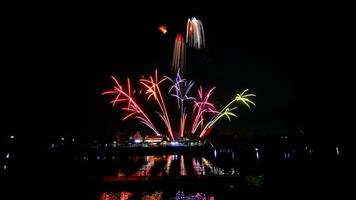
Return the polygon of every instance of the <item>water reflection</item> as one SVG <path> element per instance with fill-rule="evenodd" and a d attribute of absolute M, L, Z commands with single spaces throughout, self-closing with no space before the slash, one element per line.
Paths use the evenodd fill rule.
<path fill-rule="evenodd" d="M 215 196 L 212 195 L 207 193 L 201 192 L 194 192 L 196 193 L 182 191 L 178 191 L 174 194 L 176 195 L 166 192 L 159 191 L 147 192 L 135 192 L 122 191 L 120 192 L 102 192 L 100 195 L 100 200 L 125 200 L 132 199 L 153 200 L 158 200 L 162 199 L 177 200 L 214 200 Z"/>
<path fill-rule="evenodd" d="M 188 200 L 214 200 L 215 198 L 214 196 L 204 193 L 200 192 L 196 193 L 187 193 L 183 191 L 178 191 L 176 194 L 175 198 L 169 198 L 171 199 Z"/>
<path fill-rule="evenodd" d="M 100 200 L 127 200 L 131 198 L 134 194 L 130 192 L 124 191 L 120 192 L 102 192 L 100 195 Z"/>
<path fill-rule="evenodd" d="M 222 160 L 212 160 L 206 157 L 199 157 L 184 155 L 177 156 L 175 155 L 165 155 L 163 156 L 133 156 L 126 159 L 121 159 L 117 158 L 117 173 L 113 176 L 104 176 L 103 180 L 108 182 L 125 181 L 132 181 L 153 180 L 172 177 L 189 177 L 212 176 L 219 177 L 223 176 L 230 177 L 240 177 L 240 169 L 236 167 L 233 163 L 229 165 L 225 164 L 230 161 Z M 218 166 L 222 164 L 224 167 Z"/>
<path fill-rule="evenodd" d="M 185 167 L 184 157 L 182 154 L 180 157 L 180 175 L 182 176 L 186 176 L 187 174 Z"/>
<path fill-rule="evenodd" d="M 205 175 L 205 168 L 197 158 L 193 157 L 192 160 L 193 167 L 195 174 L 196 175 L 200 176 L 201 175 Z"/>

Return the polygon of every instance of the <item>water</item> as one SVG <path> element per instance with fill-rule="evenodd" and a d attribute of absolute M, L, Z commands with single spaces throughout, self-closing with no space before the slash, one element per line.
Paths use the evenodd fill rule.
<path fill-rule="evenodd" d="M 231 199 L 231 197 L 252 196 L 263 196 L 270 193 L 277 194 L 283 193 L 304 195 L 312 193 L 333 193 L 344 194 L 348 187 L 347 181 L 351 171 L 345 161 L 345 155 L 347 151 L 343 146 L 332 146 L 322 149 L 312 145 L 298 146 L 289 145 L 282 148 L 273 148 L 269 149 L 262 146 L 251 146 L 246 148 L 232 149 L 215 149 L 201 153 L 169 154 L 150 154 L 146 152 L 142 155 L 123 154 L 114 149 L 110 151 L 105 151 L 82 149 L 54 149 L 46 150 L 42 149 L 20 152 L 4 150 L 1 154 L 0 182 L 6 183 L 2 189 L 11 196 L 3 199 L 16 199 L 18 195 L 47 199 L 170 199 Z M 33 194 L 18 192 L 30 188 Z M 41 193 L 41 197 L 35 196 Z"/>
<path fill-rule="evenodd" d="M 103 174 L 99 180 L 108 186 L 96 194 L 98 199 L 196 199 L 222 199 L 221 191 L 225 190 L 229 193 L 233 193 L 240 190 L 258 192 L 263 190 L 264 180 L 264 175 L 258 168 L 258 163 L 246 166 L 241 162 L 235 152 L 230 149 L 216 149 L 212 155 L 201 156 L 187 155 L 159 155 L 112 157 L 106 161 L 112 162 L 111 168 L 115 168 L 109 173 Z M 88 162 L 84 158 L 82 162 Z M 117 188 L 125 188 L 123 191 Z M 105 160 L 100 161 L 105 163 Z M 92 160 L 97 162 L 99 160 Z"/>

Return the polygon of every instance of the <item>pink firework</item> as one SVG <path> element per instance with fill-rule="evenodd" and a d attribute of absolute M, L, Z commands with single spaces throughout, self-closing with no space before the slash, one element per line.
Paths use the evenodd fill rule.
<path fill-rule="evenodd" d="M 145 113 L 141 108 L 136 102 L 132 96 L 130 81 L 128 77 L 127 80 L 127 91 L 125 92 L 123 87 L 118 81 L 115 77 L 111 76 L 115 83 L 116 84 L 112 90 L 109 90 L 102 93 L 102 95 L 116 95 L 115 99 L 111 102 L 114 107 L 117 103 L 126 103 L 126 106 L 122 108 L 122 110 L 127 111 L 127 115 L 121 120 L 125 120 L 132 117 L 138 119 L 152 130 L 158 135 L 161 135 L 157 130 L 151 121 Z"/>
<path fill-rule="evenodd" d="M 203 86 L 200 86 L 198 92 L 198 99 L 194 101 L 194 105 L 193 114 L 194 118 L 191 131 L 193 133 L 195 133 L 200 124 L 201 128 L 203 128 L 204 124 L 204 115 L 208 113 L 214 114 L 218 113 L 218 112 L 213 104 L 209 102 L 209 99 L 211 96 L 216 87 L 211 88 L 208 92 L 204 94 L 202 87 Z"/>

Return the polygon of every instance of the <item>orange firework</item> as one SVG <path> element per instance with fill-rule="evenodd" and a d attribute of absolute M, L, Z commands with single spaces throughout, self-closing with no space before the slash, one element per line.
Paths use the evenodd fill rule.
<path fill-rule="evenodd" d="M 168 33 L 167 32 L 167 26 L 166 25 L 162 25 L 160 26 L 159 26 L 158 30 L 162 32 L 164 34 Z"/>

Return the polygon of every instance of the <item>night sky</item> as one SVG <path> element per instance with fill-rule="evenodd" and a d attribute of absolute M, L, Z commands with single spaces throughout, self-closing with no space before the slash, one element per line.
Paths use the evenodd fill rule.
<path fill-rule="evenodd" d="M 110 106 L 108 97 L 100 96 L 101 92 L 112 87 L 110 75 L 114 75 L 123 80 L 128 76 L 137 81 L 141 75 L 151 75 L 156 67 L 163 75 L 169 75 L 175 36 L 177 32 L 185 32 L 186 18 L 195 16 L 203 22 L 206 35 L 206 49 L 200 51 L 188 50 L 187 71 L 187 78 L 195 81 L 197 85 L 218 86 L 214 98 L 219 109 L 234 96 L 236 92 L 248 88 L 257 95 L 256 102 L 257 106 L 252 112 L 242 109 L 237 118 L 230 124 L 223 122 L 217 126 L 223 129 L 232 130 L 236 128 L 253 128 L 262 129 L 271 134 L 283 134 L 292 129 L 303 129 L 310 135 L 334 136 L 334 130 L 340 130 L 338 135 L 347 135 L 341 131 L 344 126 L 340 109 L 344 106 L 328 97 L 343 93 L 344 85 L 334 79 L 343 73 L 339 62 L 342 58 L 339 46 L 343 43 L 343 24 L 330 13 L 313 9 L 288 6 L 283 9 L 276 8 L 269 9 L 253 7 L 219 10 L 223 15 L 211 9 L 207 10 L 202 9 L 183 12 L 174 11 L 161 13 L 157 11 L 127 15 L 119 11 L 97 12 L 76 10 L 68 12 L 50 10 L 26 13 L 19 11 L 7 16 L 5 22 L 5 52 L 1 72 L 1 131 L 30 137 L 64 135 L 109 135 L 116 131 L 126 131 L 134 126 L 135 122 L 121 123 L 120 112 Z M 165 23 L 168 27 L 168 35 L 162 35 L 156 28 Z"/>

